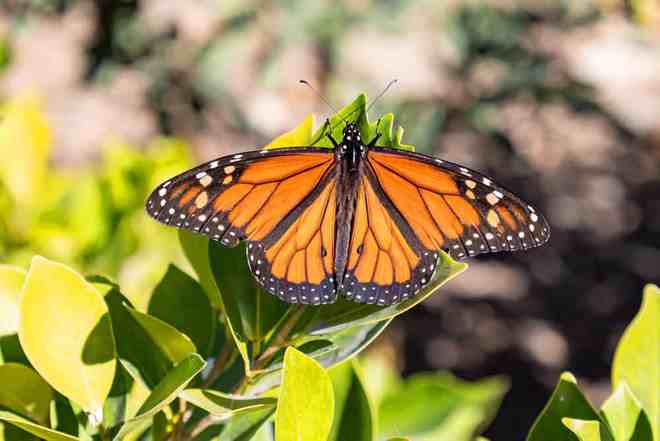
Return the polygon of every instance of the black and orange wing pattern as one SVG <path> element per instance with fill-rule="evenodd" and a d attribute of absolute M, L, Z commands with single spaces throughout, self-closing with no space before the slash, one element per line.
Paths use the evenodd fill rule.
<path fill-rule="evenodd" d="M 425 155 L 386 148 L 374 147 L 367 152 L 367 162 L 359 191 L 352 234 L 347 278 L 343 287 L 347 296 L 359 302 L 385 305 L 395 303 L 418 293 L 421 288 L 428 283 L 435 268 L 439 250 L 444 250 L 457 260 L 483 253 L 523 250 L 541 245 L 549 239 L 548 224 L 535 208 L 493 182 L 490 178 L 464 167 Z"/>
<path fill-rule="evenodd" d="M 384 148 L 374 148 L 368 152 L 368 162 L 372 178 L 414 231 L 415 235 L 427 249 L 445 249 L 455 260 L 483 253 L 505 251 L 525 250 L 545 243 L 549 237 L 549 228 L 547 222 L 537 210 L 497 184 L 491 179 L 470 169 L 439 159 L 420 154 Z"/>
<path fill-rule="evenodd" d="M 378 184 L 368 177 L 363 175 L 358 190 L 347 267 L 342 288 L 347 297 L 357 302 L 387 305 L 401 301 L 411 297 L 427 284 L 433 273 L 438 257 L 438 249 L 425 248 L 407 221 L 392 204 L 390 200 L 379 194 Z"/>
<path fill-rule="evenodd" d="M 259 151 L 233 155 L 204 164 L 169 180 L 157 187 L 147 201 L 147 212 L 160 222 L 202 234 L 227 246 L 234 247 L 242 240 L 247 240 L 247 257 L 251 270 L 259 282 L 271 293 L 290 303 L 332 303 L 336 297 L 333 275 L 333 264 L 335 228 L 334 210 L 336 161 L 332 150 L 320 148 L 291 148 Z"/>

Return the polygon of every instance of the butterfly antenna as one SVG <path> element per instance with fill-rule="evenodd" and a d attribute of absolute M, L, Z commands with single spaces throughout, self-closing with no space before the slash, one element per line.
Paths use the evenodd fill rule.
<path fill-rule="evenodd" d="M 299 80 L 299 82 L 307 86 L 325 103 L 334 113 L 338 113 L 337 111 L 321 93 L 307 81 L 305 80 Z"/>
<path fill-rule="evenodd" d="M 383 96 L 384 96 L 391 87 L 398 82 L 398 79 L 392 79 L 376 98 L 374 98 L 367 108 L 366 111 L 367 112 L 371 109 L 376 102 Z"/>

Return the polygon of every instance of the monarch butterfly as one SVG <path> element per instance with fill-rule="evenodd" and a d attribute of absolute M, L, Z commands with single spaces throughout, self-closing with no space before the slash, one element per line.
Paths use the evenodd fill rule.
<path fill-rule="evenodd" d="M 422 154 L 378 146 L 379 134 L 365 143 L 355 122 L 347 122 L 340 140 L 336 142 L 331 133 L 326 134 L 334 148 L 300 147 L 254 151 L 226 156 L 203 164 L 164 182 L 153 191 L 146 204 L 147 213 L 162 223 L 202 234 L 231 248 L 245 240 L 249 267 L 259 284 L 285 302 L 317 305 L 335 302 L 339 291 L 355 302 L 383 305 L 393 304 L 413 296 L 431 280 L 440 250 L 444 250 L 457 260 L 487 252 L 523 250 L 545 244 L 550 234 L 547 222 L 537 210 L 487 177 L 465 167 Z"/>

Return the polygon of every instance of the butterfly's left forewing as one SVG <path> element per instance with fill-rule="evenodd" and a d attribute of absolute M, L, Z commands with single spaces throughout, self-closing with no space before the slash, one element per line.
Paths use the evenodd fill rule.
<path fill-rule="evenodd" d="M 335 159 L 331 149 L 292 148 L 267 151 L 248 152 L 215 160 L 180 175 L 160 185 L 147 200 L 147 210 L 151 216 L 164 223 L 205 235 L 228 246 L 235 246 L 242 240 L 247 240 L 247 257 L 251 270 L 259 282 L 271 293 L 290 303 L 317 303 L 334 301 L 335 295 L 332 260 L 334 235 Z"/>
<path fill-rule="evenodd" d="M 549 227 L 542 215 L 533 207 L 495 183 L 489 178 L 467 168 L 425 155 L 384 148 L 372 148 L 368 154 L 368 174 L 381 191 L 381 195 L 389 201 L 426 250 L 445 249 L 455 260 L 483 253 L 529 249 L 545 243 L 549 237 Z"/>

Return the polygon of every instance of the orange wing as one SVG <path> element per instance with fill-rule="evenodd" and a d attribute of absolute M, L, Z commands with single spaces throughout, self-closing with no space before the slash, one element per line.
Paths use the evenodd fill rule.
<path fill-rule="evenodd" d="M 160 185 L 152 194 L 147 203 L 147 211 L 155 218 L 164 223 L 203 234 L 230 247 L 236 246 L 241 240 L 248 240 L 247 255 L 251 270 L 259 282 L 270 292 L 291 303 L 326 303 L 336 300 L 333 265 L 335 226 L 334 215 L 336 194 L 335 185 L 335 159 L 331 149 L 293 148 L 252 152 L 218 159 L 196 168 Z"/>
<path fill-rule="evenodd" d="M 456 260 L 482 253 L 526 249 L 541 245 L 549 239 L 549 228 L 545 220 L 536 209 L 496 184 L 489 178 L 464 167 L 424 155 L 383 148 L 374 148 L 368 152 L 369 173 L 382 191 L 382 196 L 388 200 L 425 250 L 447 250 Z"/>
<path fill-rule="evenodd" d="M 380 305 L 386 305 L 398 302 L 414 295 L 428 282 L 434 270 L 438 255 L 436 251 L 424 248 L 414 234 L 412 229 L 389 204 L 387 200 L 377 195 L 376 187 L 367 176 L 362 176 L 358 190 L 346 274 L 342 288 L 348 298 L 361 303 L 376 303 Z"/>

